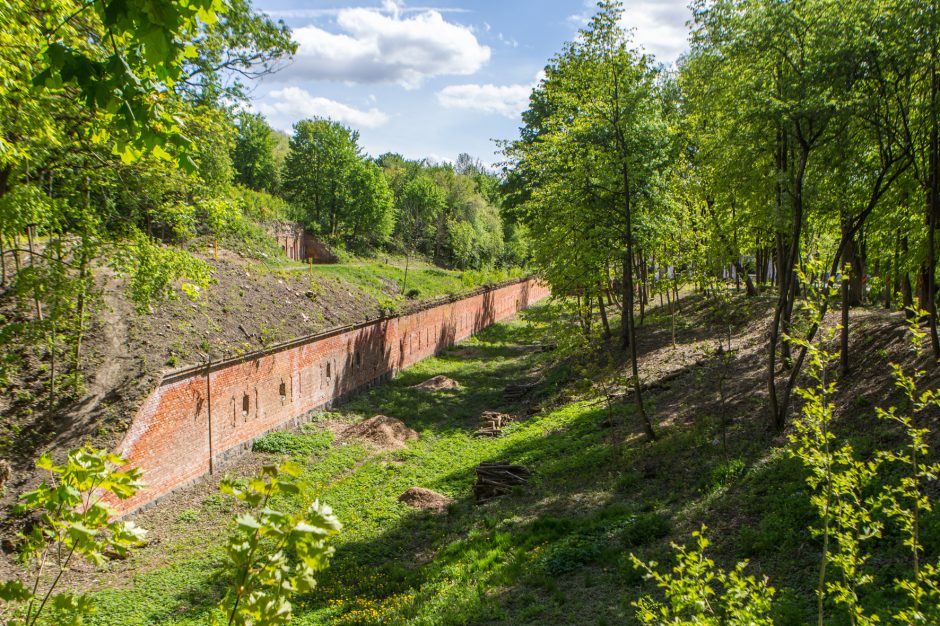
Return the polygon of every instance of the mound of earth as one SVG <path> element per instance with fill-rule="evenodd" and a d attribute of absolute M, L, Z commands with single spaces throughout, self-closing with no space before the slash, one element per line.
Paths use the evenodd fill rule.
<path fill-rule="evenodd" d="M 443 495 L 428 489 L 420 487 L 412 487 L 399 496 L 398 501 L 417 509 L 437 511 L 439 512 L 445 510 L 451 499 Z"/>
<path fill-rule="evenodd" d="M 401 421 L 385 415 L 377 415 L 373 417 L 348 427 L 340 434 L 339 441 L 346 441 L 356 439 L 368 443 L 380 450 L 386 450 L 403 448 L 408 440 L 415 439 L 419 437 L 417 432 L 409 428 Z"/>
<path fill-rule="evenodd" d="M 437 375 L 417 385 L 412 386 L 413 389 L 424 391 L 434 391 L 459 388 L 459 384 L 454 380 L 442 375 Z"/>

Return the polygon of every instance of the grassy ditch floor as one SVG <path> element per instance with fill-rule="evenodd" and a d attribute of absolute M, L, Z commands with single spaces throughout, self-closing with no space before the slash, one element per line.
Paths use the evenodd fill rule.
<path fill-rule="evenodd" d="M 321 573 L 317 591 L 295 599 L 295 624 L 633 624 L 632 600 L 654 591 L 629 562 L 629 553 L 671 565 L 669 541 L 687 542 L 689 533 L 707 522 L 714 543 L 713 558 L 727 566 L 747 557 L 751 574 L 767 575 L 779 591 L 775 620 L 780 624 L 803 624 L 812 620 L 813 587 L 820 546 L 805 530 L 815 521 L 799 463 L 781 453 L 782 437 L 767 436 L 759 409 L 760 350 L 766 301 L 742 307 L 748 314 L 736 323 L 732 359 L 713 345 L 729 328 L 718 324 L 712 336 L 704 307 L 685 306 L 675 348 L 664 320 L 643 328 L 642 360 L 648 371 L 664 373 L 670 363 L 685 363 L 664 387 L 647 394 L 660 439 L 645 443 L 629 401 L 613 404 L 613 424 L 597 385 L 586 390 L 571 359 L 535 346 L 564 340 L 552 334 L 560 314 L 552 304 L 534 308 L 520 321 L 494 326 L 467 342 L 421 364 L 297 432 L 264 437 L 239 472 L 285 454 L 303 463 L 310 488 L 301 498 L 277 504 L 292 510 L 317 497 L 332 506 L 344 525 L 330 569 Z M 93 589 L 99 611 L 92 624 L 205 624 L 227 581 L 221 544 L 234 510 L 222 496 L 205 487 L 182 493 L 139 519 L 159 539 L 107 573 L 88 574 L 81 585 Z M 337 444 L 332 438 L 340 425 L 380 413 L 397 418 L 421 434 L 401 450 L 376 451 L 358 443 Z M 530 482 L 509 495 L 478 506 L 471 498 L 475 465 L 494 459 L 523 464 L 534 472 Z M 878 554 L 879 576 L 865 592 L 887 607 L 898 598 L 890 582 L 904 548 L 900 545 Z M 453 499 L 444 512 L 418 511 L 398 502 L 397 497 L 412 486 L 429 488 Z M 520 416 L 499 438 L 474 438 L 481 411 L 500 410 Z M 541 381 L 525 404 L 505 403 L 502 392 L 507 384 Z M 460 388 L 426 393 L 409 387 L 441 373 L 459 382 Z M 928 559 L 940 553 L 940 522 L 935 515 L 923 523 Z M 867 388 L 868 402 L 851 404 L 853 416 L 869 416 L 887 387 Z M 865 440 L 874 446 L 894 435 L 865 426 Z M 875 341 L 867 349 L 888 352 L 894 344 Z"/>

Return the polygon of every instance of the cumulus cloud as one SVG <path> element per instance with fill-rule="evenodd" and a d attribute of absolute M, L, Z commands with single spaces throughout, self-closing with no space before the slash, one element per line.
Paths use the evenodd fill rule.
<path fill-rule="evenodd" d="M 292 64 L 274 76 L 274 80 L 288 81 L 305 80 L 333 80 L 351 83 L 396 83 L 410 89 L 419 87 L 426 78 L 443 75 L 470 75 L 479 70 L 490 58 L 491 49 L 480 43 L 469 27 L 446 21 L 438 10 L 429 10 L 407 16 L 394 4 L 389 4 L 382 10 L 355 8 L 342 9 L 337 13 L 336 22 L 340 32 L 330 32 L 314 25 L 294 29 L 293 36 L 300 46 Z"/>
<path fill-rule="evenodd" d="M 620 23 L 622 27 L 633 32 L 634 43 L 653 55 L 660 63 L 672 63 L 688 48 L 686 21 L 692 18 L 686 0 L 625 0 L 624 5 L 624 13 Z M 578 26 L 586 26 L 596 7 L 594 0 L 585 0 L 585 7 L 582 12 L 569 16 L 569 21 Z"/>
<path fill-rule="evenodd" d="M 283 19 L 296 19 L 330 17 L 334 17 L 350 8 L 316 8 L 314 9 L 271 9 L 262 11 L 271 17 Z M 449 13 L 456 13 L 460 14 L 471 13 L 470 9 L 451 7 L 406 7 L 399 3 L 385 3 L 380 10 L 388 12 L 407 13 L 419 13 L 433 11 L 444 14 Z M 366 10 L 377 10 L 372 8 Z"/>
<path fill-rule="evenodd" d="M 384 125 L 389 119 L 388 115 L 374 107 L 367 110 L 362 110 L 327 98 L 314 96 L 304 89 L 296 87 L 288 87 L 273 91 L 253 107 L 259 112 L 263 114 L 276 129 L 287 130 L 298 120 L 315 117 L 328 118 L 358 128 L 373 128 Z"/>
<path fill-rule="evenodd" d="M 511 118 L 516 118 L 527 108 L 531 91 L 544 77 L 544 73 L 540 71 L 532 83 L 505 85 L 501 86 L 492 84 L 465 84 L 448 86 L 437 92 L 436 97 L 439 103 L 446 108 L 470 110 L 499 114 Z"/>

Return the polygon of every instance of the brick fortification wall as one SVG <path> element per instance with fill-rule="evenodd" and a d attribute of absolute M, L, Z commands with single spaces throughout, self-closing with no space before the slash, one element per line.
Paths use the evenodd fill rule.
<path fill-rule="evenodd" d="M 548 288 L 532 279 L 481 290 L 472 296 L 431 305 L 415 313 L 373 321 L 276 346 L 265 351 L 168 374 L 141 407 L 116 452 L 127 459 L 129 465 L 142 468 L 147 487 L 131 499 L 115 504 L 120 511 L 130 512 L 218 468 L 226 460 L 250 448 L 251 442 L 267 431 L 300 423 L 314 412 L 355 391 L 375 383 L 496 322 L 507 319 L 525 307 L 549 295 Z"/>

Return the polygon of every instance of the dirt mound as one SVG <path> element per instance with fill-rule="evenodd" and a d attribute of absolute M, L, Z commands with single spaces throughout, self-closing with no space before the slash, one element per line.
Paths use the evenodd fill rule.
<path fill-rule="evenodd" d="M 434 391 L 459 388 L 459 384 L 454 380 L 442 375 L 438 375 L 410 388 L 425 391 Z"/>
<path fill-rule="evenodd" d="M 412 487 L 403 493 L 397 500 L 411 507 L 423 510 L 443 511 L 451 501 L 451 499 L 434 491 L 420 487 Z"/>
<path fill-rule="evenodd" d="M 380 450 L 398 449 L 404 447 L 408 440 L 415 439 L 419 436 L 417 432 L 409 428 L 402 421 L 383 415 L 378 415 L 346 428 L 339 437 L 339 441 L 347 441 L 351 439 L 357 439 L 368 443 Z"/>

